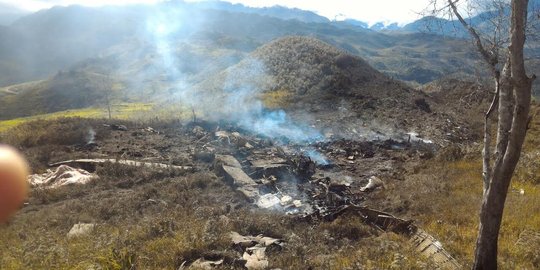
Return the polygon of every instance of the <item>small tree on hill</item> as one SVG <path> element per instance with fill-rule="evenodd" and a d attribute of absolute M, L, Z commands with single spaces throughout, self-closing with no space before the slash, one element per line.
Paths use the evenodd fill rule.
<path fill-rule="evenodd" d="M 529 18 L 528 9 L 528 0 L 488 0 L 484 1 L 450 0 L 433 0 L 432 4 L 435 9 L 435 13 L 447 12 L 452 18 L 456 18 L 467 31 L 472 38 L 475 46 L 489 70 L 494 80 L 494 98 L 485 116 L 485 121 L 483 155 L 483 199 L 480 214 L 480 223 L 475 252 L 474 269 L 497 269 L 497 248 L 499 232 L 501 225 L 504 207 L 511 179 L 519 159 L 527 131 L 530 118 L 529 114 L 532 94 L 532 83 L 536 76 L 527 76 L 525 65 L 524 48 L 527 35 L 526 31 Z M 470 11 L 474 13 L 487 10 L 479 10 L 481 4 L 490 6 L 484 26 L 476 25 L 461 14 Z M 492 147 L 491 124 L 493 114 L 497 114 L 497 120 L 496 145 Z"/>
<path fill-rule="evenodd" d="M 112 104 L 115 94 L 117 90 L 112 80 L 109 75 L 104 75 L 100 78 L 97 78 L 95 82 L 97 88 L 100 93 L 101 97 L 101 102 L 103 102 L 107 111 L 109 120 L 112 119 Z"/>

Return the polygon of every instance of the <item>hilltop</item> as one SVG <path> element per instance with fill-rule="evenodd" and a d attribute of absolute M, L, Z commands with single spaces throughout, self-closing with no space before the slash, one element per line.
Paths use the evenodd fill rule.
<path fill-rule="evenodd" d="M 437 100 L 375 69 L 364 59 L 316 38 L 297 36 L 276 39 L 246 54 L 233 49 L 217 49 L 196 43 L 180 43 L 174 55 L 183 60 L 172 70 L 160 64 L 161 58 L 157 56 L 153 47 L 147 44 L 130 42 L 107 50 L 101 57 L 80 62 L 68 71 L 60 72 L 48 79 L 37 83 L 22 84 L 3 88 L 4 97 L 0 100 L 2 120 L 12 118 L 93 106 L 104 107 L 107 98 L 113 98 L 115 102 L 166 102 L 168 107 L 181 105 L 194 106 L 197 111 L 210 119 L 224 120 L 239 112 L 250 115 L 256 115 L 266 110 L 285 110 L 290 116 L 303 123 L 314 125 L 328 135 L 351 137 L 406 137 L 405 133 L 422 131 L 422 135 L 441 141 L 451 135 L 452 139 L 467 137 L 467 131 L 460 131 L 458 136 L 454 134 L 455 128 L 462 124 L 461 116 L 454 114 L 448 123 L 448 110 Z"/>
<path fill-rule="evenodd" d="M 284 109 L 299 121 L 308 123 L 324 130 L 328 134 L 349 137 L 402 137 L 407 132 L 422 130 L 423 135 L 441 140 L 448 135 L 460 137 L 465 134 L 454 135 L 455 128 L 460 122 L 459 118 L 450 116 L 429 96 L 387 76 L 373 68 L 363 59 L 319 40 L 311 38 L 294 36 L 277 39 L 257 49 L 241 62 L 206 80 L 195 87 L 198 97 L 195 103 L 214 115 L 228 115 L 251 110 L 254 103 L 260 100 L 266 108 Z"/>
<path fill-rule="evenodd" d="M 71 109 L 84 108 L 97 105 L 105 106 L 104 99 L 109 95 L 113 95 L 111 89 L 114 84 L 112 80 L 103 74 L 71 71 L 73 72 L 60 72 L 51 78 L 46 80 L 32 82 L 0 88 L 0 120 L 47 113 Z"/>

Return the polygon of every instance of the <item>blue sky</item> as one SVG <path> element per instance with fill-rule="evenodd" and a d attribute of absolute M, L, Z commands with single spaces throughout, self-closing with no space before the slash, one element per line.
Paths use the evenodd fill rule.
<path fill-rule="evenodd" d="M 352 18 L 365 21 L 371 24 L 377 22 L 396 22 L 403 24 L 413 21 L 421 17 L 417 14 L 427 7 L 429 0 L 228 0 L 228 2 L 237 3 L 241 3 L 248 6 L 259 7 L 278 5 L 289 7 L 294 7 L 312 11 L 317 13 L 330 19 Z M 98 6 L 114 4 L 119 5 L 135 3 L 153 3 L 162 1 L 164 0 L 56 0 L 0 0 L 0 3 L 6 3 L 25 10 L 34 11 L 51 7 L 55 5 L 65 5 L 78 4 L 88 6 Z M 199 0 L 189 0 L 192 1 L 201 1 Z"/>

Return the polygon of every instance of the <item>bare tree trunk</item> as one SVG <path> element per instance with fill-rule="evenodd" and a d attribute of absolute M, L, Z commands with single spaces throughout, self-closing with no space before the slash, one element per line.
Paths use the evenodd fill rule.
<path fill-rule="evenodd" d="M 111 106 L 109 97 L 107 97 L 107 105 L 108 115 L 108 119 L 111 120 L 112 118 L 111 110 Z"/>
<path fill-rule="evenodd" d="M 488 187 L 484 194 L 480 216 L 480 224 L 479 233 L 476 245 L 474 269 L 497 269 L 497 249 L 498 239 L 506 197 L 512 176 L 519 160 L 523 143 L 526 135 L 531 101 L 531 88 L 534 78 L 528 78 L 525 71 L 523 50 L 525 41 L 525 28 L 526 24 L 528 0 L 512 0 L 511 31 L 511 43 L 509 49 L 509 57 L 502 74 L 499 101 L 499 119 L 496 152 L 496 157 Z"/>
<path fill-rule="evenodd" d="M 499 102 L 500 86 L 500 76 L 497 74 L 495 78 L 495 89 L 496 87 L 495 95 L 487 112 L 485 115 L 484 124 L 484 144 L 482 153 L 483 161 L 483 195 L 485 195 L 489 186 L 489 182 L 491 178 L 491 123 L 490 118 L 496 107 Z"/>

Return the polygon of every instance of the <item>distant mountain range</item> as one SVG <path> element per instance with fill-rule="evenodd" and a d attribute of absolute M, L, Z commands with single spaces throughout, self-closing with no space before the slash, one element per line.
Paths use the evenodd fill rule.
<path fill-rule="evenodd" d="M 255 49 L 275 39 L 291 35 L 314 37 L 364 59 L 373 67 L 391 77 L 408 82 L 413 86 L 427 83 L 452 74 L 482 74 L 482 69 L 478 64 L 477 54 L 463 34 L 459 35 L 449 34 L 455 27 L 453 22 L 433 17 L 426 17 L 402 27 L 394 23 L 380 23 L 372 25 L 356 20 L 332 21 L 313 12 L 276 6 L 268 8 L 254 8 L 222 2 L 195 2 L 171 1 L 152 6 L 148 5 L 113 6 L 94 8 L 78 6 L 56 7 L 24 16 L 7 26 L 0 26 L 0 87 L 29 81 L 49 78 L 59 72 L 74 70 L 79 74 L 107 74 L 119 80 L 134 93 L 163 88 L 175 76 L 163 62 L 174 63 L 176 72 L 181 73 L 185 83 L 194 84 L 228 67 L 236 64 Z M 434 23 L 444 26 L 427 31 L 425 26 Z M 470 19 L 477 24 L 481 23 L 486 14 Z M 168 50 L 167 59 L 162 59 L 164 49 Z M 540 0 L 533 0 L 533 5 Z"/>
<path fill-rule="evenodd" d="M 0 26 L 5 26 L 10 24 L 16 20 L 30 13 L 5 3 L 0 3 Z"/>
<path fill-rule="evenodd" d="M 148 30 L 148 21 L 157 19 L 161 16 L 169 16 L 166 21 L 162 22 L 163 26 L 169 26 L 172 21 L 182 21 L 183 34 L 170 37 L 180 42 L 195 45 L 208 51 L 225 49 L 239 53 L 247 53 L 276 38 L 291 35 L 300 35 L 316 37 L 356 55 L 363 57 L 369 61 L 371 65 L 395 78 L 420 83 L 428 82 L 445 74 L 456 72 L 465 67 L 465 72 L 471 73 L 474 60 L 463 41 L 415 33 L 403 35 L 393 35 L 358 27 L 358 21 L 332 22 L 312 12 L 278 7 L 259 9 L 219 2 L 187 3 L 181 1 L 163 3 L 156 6 L 135 5 L 131 6 L 92 8 L 78 6 L 58 7 L 40 11 L 23 17 L 6 27 L 0 27 L 0 86 L 4 86 L 36 79 L 44 79 L 81 61 L 107 54 L 113 48 L 132 48 L 132 43 L 142 44 L 147 48 L 148 42 L 152 43 L 155 34 Z"/>

